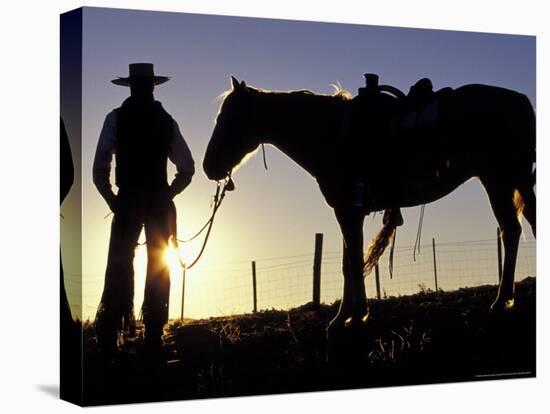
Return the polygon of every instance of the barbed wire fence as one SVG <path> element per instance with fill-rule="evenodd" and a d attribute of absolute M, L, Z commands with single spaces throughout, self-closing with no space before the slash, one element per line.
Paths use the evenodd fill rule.
<path fill-rule="evenodd" d="M 185 317 L 201 317 L 243 314 L 261 310 L 277 309 L 285 310 L 311 302 L 330 304 L 341 298 L 343 286 L 341 251 L 322 251 L 322 236 L 316 235 L 315 251 L 310 253 L 220 264 L 214 267 L 201 269 L 194 276 L 198 280 L 215 277 L 210 286 L 196 285 L 188 281 L 185 290 Z M 494 239 L 450 242 L 421 244 L 419 253 L 413 257 L 413 246 L 396 246 L 393 261 L 393 277 L 389 271 L 389 253 L 383 256 L 378 267 L 378 284 L 375 270 L 365 278 L 365 283 L 368 297 L 375 298 L 380 291 L 380 299 L 397 296 L 414 294 L 420 292 L 429 293 L 437 290 L 450 291 L 466 287 L 498 284 L 503 254 L 499 250 L 499 239 Z M 70 303 L 77 314 L 93 320 L 103 282 L 103 276 L 65 274 L 66 287 L 82 287 L 83 295 Z M 523 238 L 520 242 L 516 267 L 515 280 L 520 281 L 527 277 L 536 277 L 536 239 Z M 181 287 L 176 283 L 171 284 L 176 296 L 171 296 L 170 318 L 178 318 L 181 301 Z M 318 257 L 319 263 L 315 267 L 315 253 Z"/>

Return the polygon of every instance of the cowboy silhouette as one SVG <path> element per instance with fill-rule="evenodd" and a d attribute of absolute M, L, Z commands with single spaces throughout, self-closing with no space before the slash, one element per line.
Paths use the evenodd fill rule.
<path fill-rule="evenodd" d="M 194 173 L 194 160 L 176 122 L 153 96 L 154 87 L 169 81 L 169 77 L 155 75 L 152 63 L 134 63 L 129 65 L 129 76 L 112 80 L 113 84 L 130 88 L 130 96 L 117 108 L 107 115 L 98 142 L 93 167 L 93 177 L 94 183 L 114 214 L 112 222 L 104 289 L 96 317 L 96 327 L 99 349 L 109 354 L 116 352 L 119 332 L 131 336 L 135 333 L 135 324 L 133 304 L 134 292 L 134 274 L 133 265 L 134 253 L 141 230 L 145 229 L 148 262 L 142 314 L 145 327 L 145 350 L 156 353 L 161 349 L 163 328 L 168 319 L 168 305 L 170 284 L 169 269 L 163 257 L 171 236 L 175 236 L 175 221 L 176 211 L 173 198 L 188 186 Z M 113 153 L 116 158 L 115 176 L 118 193 L 113 193 L 109 178 Z M 177 173 L 169 185 L 167 174 L 167 159 L 176 165 Z"/>

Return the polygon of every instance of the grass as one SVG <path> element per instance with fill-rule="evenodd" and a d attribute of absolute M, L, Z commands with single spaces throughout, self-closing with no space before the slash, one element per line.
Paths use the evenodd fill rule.
<path fill-rule="evenodd" d="M 125 343 L 116 361 L 104 362 L 97 353 L 93 324 L 84 325 L 84 358 L 85 400 L 87 404 L 98 404 L 234 396 L 371 387 L 535 376 L 535 278 L 528 278 L 516 284 L 516 308 L 506 315 L 489 315 L 488 308 L 496 293 L 496 286 L 484 286 L 448 292 L 430 292 L 424 289 L 415 295 L 388 298 L 370 301 L 371 316 L 365 328 L 355 331 L 336 332 L 327 339 L 326 326 L 336 312 L 339 303 L 317 306 L 310 303 L 287 311 L 267 310 L 251 314 L 182 322 L 173 320 L 165 330 L 165 363 L 148 364 L 142 353 L 142 326 L 136 338 Z"/>

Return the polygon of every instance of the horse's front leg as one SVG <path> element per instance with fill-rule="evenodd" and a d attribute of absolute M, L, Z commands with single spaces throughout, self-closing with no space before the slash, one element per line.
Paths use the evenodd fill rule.
<path fill-rule="evenodd" d="M 364 263 L 363 248 L 363 228 L 364 214 L 356 209 L 351 208 L 349 209 L 335 209 L 336 216 L 342 232 L 344 247 L 343 265 L 344 277 L 344 289 L 343 296 L 339 312 L 331 323 L 331 327 L 343 322 L 347 325 L 352 324 L 356 324 L 366 320 L 368 315 L 368 309 L 363 272 Z"/>
<path fill-rule="evenodd" d="M 349 272 L 349 265 L 348 254 L 345 241 L 343 244 L 342 267 L 342 272 L 344 279 L 343 293 L 338 312 L 336 316 L 331 320 L 330 325 L 332 327 L 343 327 L 347 319 L 351 317 L 353 308 L 352 305 L 351 283 L 351 278 Z"/>

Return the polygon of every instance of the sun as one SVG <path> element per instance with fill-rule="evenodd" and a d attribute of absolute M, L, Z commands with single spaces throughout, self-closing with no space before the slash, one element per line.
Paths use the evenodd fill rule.
<path fill-rule="evenodd" d="M 163 257 L 164 262 L 168 265 L 170 272 L 171 276 L 178 274 L 181 270 L 180 257 L 180 253 L 171 241 L 168 246 L 164 252 Z"/>

